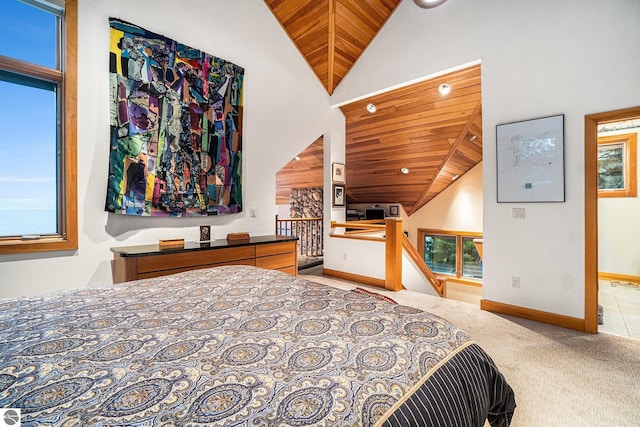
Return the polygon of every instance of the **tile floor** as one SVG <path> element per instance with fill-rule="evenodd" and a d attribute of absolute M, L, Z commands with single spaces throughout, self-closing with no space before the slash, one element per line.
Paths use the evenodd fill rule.
<path fill-rule="evenodd" d="M 598 326 L 598 332 L 633 338 L 640 340 L 640 287 L 623 284 L 619 284 L 612 286 L 611 282 L 601 280 L 599 283 L 599 292 L 598 296 L 599 304 L 603 306 L 604 310 L 604 324 Z M 448 282 L 448 289 L 447 298 L 467 302 L 479 305 L 481 297 L 481 288 L 477 288 L 461 285 L 456 286 Z"/>
<path fill-rule="evenodd" d="M 607 281 L 599 280 L 598 302 L 604 307 L 603 325 L 599 325 L 598 330 L 599 332 L 640 339 L 640 287 L 614 283 Z"/>

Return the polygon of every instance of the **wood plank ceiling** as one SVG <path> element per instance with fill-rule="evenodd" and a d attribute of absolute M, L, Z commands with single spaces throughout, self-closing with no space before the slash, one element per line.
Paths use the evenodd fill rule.
<path fill-rule="evenodd" d="M 482 160 L 481 74 L 479 65 L 358 101 L 341 107 L 346 117 L 346 195 L 349 203 L 398 203 L 411 215 L 474 166 Z M 447 95 L 441 95 L 437 89 L 441 83 L 449 84 L 452 91 Z M 371 102 L 378 110 L 372 114 L 365 108 Z M 402 173 L 401 168 L 408 168 L 409 174 Z"/>
<path fill-rule="evenodd" d="M 398 5 L 401 0 L 265 0 L 265 2 L 327 90 L 331 94 L 387 20 Z"/>
<path fill-rule="evenodd" d="M 292 189 L 301 188 L 321 188 L 324 186 L 323 177 L 323 137 L 320 137 L 297 156 L 299 159 L 293 159 L 276 173 L 276 205 L 288 205 L 290 201 L 290 194 Z"/>
<path fill-rule="evenodd" d="M 452 183 L 455 176 L 461 176 L 482 160 L 481 74 L 478 65 L 472 67 L 361 100 L 341 107 L 346 119 L 346 189 L 347 203 L 400 203 L 410 216 Z M 397 7 L 401 0 L 264 0 L 267 5 L 327 90 L 330 95 Z M 300 181 L 296 188 L 309 181 L 318 179 L 304 177 L 304 170 L 311 172 L 309 166 L 296 162 L 286 166 L 286 180 L 298 175 Z M 442 83 L 450 84 L 452 91 L 447 97 L 440 95 L 437 87 Z M 277 188 L 278 204 L 288 199 L 284 192 L 294 184 L 287 183 L 286 188 Z M 367 113 L 366 107 L 370 102 L 377 106 L 377 113 Z M 408 175 L 401 172 L 403 167 L 410 169 Z M 302 168 L 300 172 L 292 171 L 297 167 Z"/>

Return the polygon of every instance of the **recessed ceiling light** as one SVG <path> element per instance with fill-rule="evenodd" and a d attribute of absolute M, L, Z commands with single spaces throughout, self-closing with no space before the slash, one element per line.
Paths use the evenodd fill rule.
<path fill-rule="evenodd" d="M 446 95 L 450 93 L 451 91 L 451 87 L 449 84 L 443 83 L 440 86 L 439 84 L 438 90 L 441 95 Z"/>
<path fill-rule="evenodd" d="M 296 161 L 300 161 L 301 160 L 299 156 L 295 156 L 294 158 Z"/>
<path fill-rule="evenodd" d="M 374 104 L 370 103 L 366 106 L 366 108 L 369 113 L 375 113 L 377 111 L 377 107 Z"/>
<path fill-rule="evenodd" d="M 401 173 L 406 174 L 410 173 L 409 172 L 409 169 L 406 167 L 402 167 L 401 169 Z"/>
<path fill-rule="evenodd" d="M 470 136 L 469 141 L 473 142 L 474 141 L 478 138 L 477 137 L 476 135 L 471 135 L 471 138 Z"/>
<path fill-rule="evenodd" d="M 452 177 L 452 181 L 454 181 L 458 179 L 459 177 L 459 176 L 457 173 L 456 175 Z"/>

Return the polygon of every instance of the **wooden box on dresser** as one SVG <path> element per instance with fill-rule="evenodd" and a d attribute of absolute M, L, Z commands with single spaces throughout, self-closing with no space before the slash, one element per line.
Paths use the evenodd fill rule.
<path fill-rule="evenodd" d="M 264 268 L 280 270 L 297 276 L 297 237 L 272 236 L 256 236 L 244 241 L 215 240 L 210 242 L 185 242 L 184 247 L 160 249 L 158 244 L 142 245 L 110 248 L 113 254 L 113 281 L 116 283 L 171 274 L 183 271 L 226 265 L 252 265 Z"/>

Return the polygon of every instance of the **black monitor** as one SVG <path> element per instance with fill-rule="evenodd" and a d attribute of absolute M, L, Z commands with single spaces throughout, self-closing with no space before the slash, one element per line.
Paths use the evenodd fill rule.
<path fill-rule="evenodd" d="M 365 220 L 369 220 L 384 219 L 385 217 L 385 209 L 383 208 L 365 208 Z"/>

